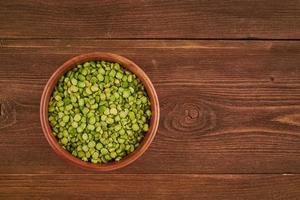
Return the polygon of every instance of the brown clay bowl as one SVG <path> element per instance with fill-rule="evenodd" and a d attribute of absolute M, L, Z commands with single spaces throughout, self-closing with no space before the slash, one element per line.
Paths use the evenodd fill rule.
<path fill-rule="evenodd" d="M 45 87 L 41 98 L 40 107 L 40 115 L 41 125 L 45 136 L 50 145 L 57 154 L 66 159 L 70 161 L 74 164 L 82 168 L 100 171 L 106 171 L 118 169 L 126 166 L 138 159 L 147 149 L 153 140 L 158 128 L 160 111 L 158 99 L 155 89 L 149 78 L 141 68 L 127 58 L 115 54 L 99 52 L 90 53 L 77 56 L 72 58 L 59 67 L 52 75 L 48 81 Z M 116 62 L 120 64 L 127 69 L 133 73 L 142 81 L 150 99 L 151 104 L 152 116 L 150 122 L 150 126 L 149 130 L 145 135 L 138 148 L 133 152 L 117 162 L 112 162 L 105 164 L 95 164 L 88 162 L 83 161 L 80 159 L 72 155 L 66 150 L 62 148 L 55 137 L 52 133 L 51 128 L 48 121 L 48 104 L 53 91 L 60 77 L 68 71 L 75 67 L 77 63 L 78 64 L 88 61 L 92 61 L 93 60 L 102 60 Z"/>

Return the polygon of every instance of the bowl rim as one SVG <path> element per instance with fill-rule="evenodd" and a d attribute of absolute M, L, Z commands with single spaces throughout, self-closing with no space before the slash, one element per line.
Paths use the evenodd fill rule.
<path fill-rule="evenodd" d="M 48 80 L 45 86 L 41 97 L 40 106 L 40 120 L 42 129 L 45 137 L 52 148 L 57 154 L 79 167 L 85 169 L 100 171 L 109 171 L 117 169 L 122 168 L 130 164 L 139 158 L 148 149 L 156 134 L 158 128 L 160 115 L 160 111 L 158 98 L 154 87 L 150 79 L 142 69 L 136 64 L 132 61 L 122 56 L 116 54 L 104 52 L 93 52 L 91 53 L 81 54 L 72 58 L 68 60 L 56 69 Z M 53 91 L 60 77 L 67 72 L 72 69 L 78 64 L 88 61 L 92 61 L 93 60 L 103 60 L 107 61 L 116 62 L 120 64 L 121 66 L 135 74 L 142 82 L 145 88 L 151 103 L 151 109 L 152 113 L 149 130 L 145 135 L 142 141 L 137 149 L 133 152 L 126 156 L 118 162 L 110 162 L 106 164 L 95 164 L 88 162 L 83 161 L 73 155 L 62 147 L 58 142 L 56 138 L 52 133 L 51 128 L 49 124 L 48 117 L 48 104 Z"/>

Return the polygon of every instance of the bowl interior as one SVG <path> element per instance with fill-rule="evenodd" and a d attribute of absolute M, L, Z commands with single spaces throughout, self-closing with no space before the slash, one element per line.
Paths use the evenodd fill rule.
<path fill-rule="evenodd" d="M 159 105 L 158 98 L 152 83 L 144 71 L 140 68 L 134 63 L 128 59 L 124 57 L 114 54 L 108 53 L 97 52 L 80 55 L 72 58 L 59 67 L 53 74 L 48 81 L 44 89 L 41 100 L 40 109 L 40 115 L 42 128 L 46 138 L 51 146 L 57 154 L 72 162 L 74 164 L 82 168 L 95 170 L 104 171 L 112 170 L 124 167 L 131 163 L 141 156 L 147 149 L 154 138 L 158 127 L 159 119 Z M 107 61 L 116 62 L 136 75 L 140 79 L 144 86 L 149 97 L 151 104 L 151 108 L 152 114 L 150 122 L 150 126 L 148 132 L 144 136 L 138 148 L 133 152 L 123 158 L 117 162 L 110 162 L 106 164 L 95 164 L 88 162 L 83 161 L 80 159 L 74 156 L 66 150 L 62 148 L 55 137 L 52 133 L 51 128 L 48 121 L 48 104 L 53 91 L 60 77 L 73 68 L 78 64 L 88 61 L 92 61 L 93 60 L 103 60 Z"/>

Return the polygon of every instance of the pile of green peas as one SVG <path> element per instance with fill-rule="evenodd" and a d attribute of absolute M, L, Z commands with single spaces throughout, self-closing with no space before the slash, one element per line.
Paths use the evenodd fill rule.
<path fill-rule="evenodd" d="M 119 161 L 138 147 L 145 133 L 149 128 L 149 123 L 151 116 L 151 107 L 149 99 L 142 83 L 134 74 L 120 66 L 119 64 L 105 61 L 90 61 L 78 65 L 60 78 L 53 92 L 49 102 L 48 113 L 48 118 L 53 132 L 61 146 L 75 156 L 87 162 L 98 163 L 105 163 L 115 161 Z"/>

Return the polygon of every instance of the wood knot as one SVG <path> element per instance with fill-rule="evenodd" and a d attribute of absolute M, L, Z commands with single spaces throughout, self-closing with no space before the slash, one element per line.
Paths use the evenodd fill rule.
<path fill-rule="evenodd" d="M 294 114 L 290 114 L 282 116 L 280 116 L 274 119 L 273 121 L 275 121 L 279 122 L 283 124 L 286 124 L 296 126 L 300 126 L 300 114 L 296 113 Z"/>
<path fill-rule="evenodd" d="M 213 129 L 216 125 L 216 117 L 215 113 L 211 107 L 206 103 L 200 99 L 196 97 L 189 97 L 179 98 L 176 96 L 167 96 L 161 103 L 161 109 L 162 111 L 161 116 L 163 127 L 166 133 L 171 132 L 176 132 L 182 134 L 182 133 L 189 134 L 203 135 L 209 130 Z"/>
<path fill-rule="evenodd" d="M 11 126 L 12 125 L 16 122 L 16 105 L 14 101 L 13 100 L 5 99 L 1 99 L 0 97 L 0 129 Z"/>
<path fill-rule="evenodd" d="M 1 41 L 0 39 L 0 47 L 5 47 L 6 45 L 6 41 L 2 39 Z"/>
<path fill-rule="evenodd" d="M 186 106 L 185 111 L 185 115 L 187 119 L 188 120 L 192 120 L 198 118 L 199 114 L 199 110 L 198 109 L 195 105 L 191 104 L 189 105 L 184 105 Z"/>

